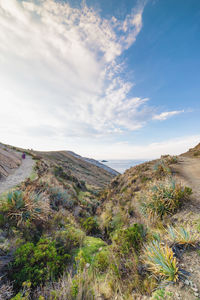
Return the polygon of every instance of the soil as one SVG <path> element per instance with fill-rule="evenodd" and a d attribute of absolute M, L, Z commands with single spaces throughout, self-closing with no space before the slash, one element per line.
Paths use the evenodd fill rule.
<path fill-rule="evenodd" d="M 0 194 L 1 194 L 14 187 L 19 184 L 27 178 L 29 177 L 32 172 L 34 164 L 34 159 L 33 161 L 32 157 L 27 155 L 26 158 L 27 159 L 22 160 L 22 162 L 20 166 L 11 174 L 7 177 L 3 179 L 0 180 Z"/>
<path fill-rule="evenodd" d="M 173 170 L 175 178 L 183 184 L 192 188 L 192 193 L 190 201 L 184 205 L 183 209 L 181 210 L 175 215 L 172 218 L 177 226 L 188 226 L 194 232 L 196 232 L 196 224 L 200 224 L 200 158 L 191 157 L 187 156 L 179 156 L 178 163 L 173 165 Z M 190 284 L 186 284 L 185 282 L 180 282 L 179 285 L 171 285 L 167 287 L 167 290 L 172 292 L 173 296 L 169 299 L 193 300 L 196 299 L 200 299 L 200 251 L 200 247 L 195 248 L 186 250 L 180 260 L 180 267 L 186 271 L 190 273 L 187 279 Z M 192 285 L 195 285 L 198 290 L 196 297 L 193 288 L 192 290 Z"/>

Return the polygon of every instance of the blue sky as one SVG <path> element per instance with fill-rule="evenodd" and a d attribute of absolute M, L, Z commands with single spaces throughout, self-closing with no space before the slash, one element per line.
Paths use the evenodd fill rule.
<path fill-rule="evenodd" d="M 80 154 L 97 158 L 129 159 L 134 158 L 153 158 L 167 153 L 178 154 L 200 142 L 200 92 L 200 2 L 196 0 L 154 0 L 150 1 L 110 0 L 67 1 L 51 0 L 0 0 L 0 97 L 1 101 L 0 122 L 0 140 L 5 143 L 41 150 L 72 150 Z"/>

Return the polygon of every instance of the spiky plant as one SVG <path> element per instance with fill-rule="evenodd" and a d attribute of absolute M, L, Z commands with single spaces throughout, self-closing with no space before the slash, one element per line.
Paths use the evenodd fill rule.
<path fill-rule="evenodd" d="M 9 218 L 14 219 L 16 220 L 17 224 L 18 225 L 19 225 L 25 222 L 29 219 L 30 220 L 34 220 L 45 221 L 48 217 L 49 209 L 49 205 L 46 200 L 45 198 L 40 195 L 29 193 L 23 193 L 20 191 L 14 191 L 16 192 L 9 193 L 7 199 L 7 214 Z"/>
<path fill-rule="evenodd" d="M 146 246 L 144 253 L 144 261 L 147 265 L 148 269 L 154 274 L 166 280 L 167 281 L 172 281 L 176 282 L 178 278 L 179 269 L 178 267 L 176 258 L 174 256 L 172 249 L 167 246 L 168 245 L 162 246 L 160 242 L 154 240 L 150 245 Z"/>
<path fill-rule="evenodd" d="M 150 186 L 149 190 L 145 193 L 142 200 L 141 208 L 142 212 L 146 215 L 151 219 L 156 217 L 162 219 L 166 215 L 170 215 L 176 212 L 176 211 L 181 205 L 183 200 L 189 197 L 192 192 L 191 188 L 181 186 L 181 185 L 173 180 L 167 180 L 163 181 L 156 182 L 153 186 Z"/>
<path fill-rule="evenodd" d="M 184 227 L 180 227 L 176 229 L 171 226 L 168 226 L 168 232 L 170 236 L 174 243 L 175 243 L 187 246 L 188 245 L 193 246 L 197 243 L 198 239 L 198 238 L 197 234 L 191 233 L 188 229 L 187 231 Z"/>

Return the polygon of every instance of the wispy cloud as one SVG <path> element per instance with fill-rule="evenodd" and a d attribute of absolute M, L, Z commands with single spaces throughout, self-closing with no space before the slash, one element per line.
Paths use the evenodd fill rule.
<path fill-rule="evenodd" d="M 179 111 L 174 111 L 162 112 L 161 114 L 155 115 L 153 117 L 154 120 L 165 120 L 175 115 L 177 115 L 185 112 L 183 111 L 185 110 L 177 110 Z"/>
<path fill-rule="evenodd" d="M 95 136 L 100 136 L 108 134 L 118 134 L 126 130 L 132 131 L 143 127 L 147 121 L 154 119 L 164 120 L 169 116 L 179 112 L 166 112 L 155 116 L 155 109 L 149 105 L 147 98 L 129 97 L 134 84 L 123 79 L 121 72 L 124 68 L 124 64 L 119 57 L 123 52 L 132 46 L 141 30 L 144 5 L 137 6 L 121 21 L 113 17 L 109 19 L 101 17 L 95 10 L 84 5 L 79 8 L 72 8 L 69 4 L 52 0 L 43 0 L 39 1 L 29 0 L 24 1 L 14 0 L 0 0 L 0 77 L 1 83 L 0 92 L 4 107 L 0 112 L 1 138 L 7 137 L 8 133 L 21 136 L 21 132 L 28 135 L 34 135 L 39 132 L 44 135 L 65 137 L 76 136 L 80 137 Z"/>

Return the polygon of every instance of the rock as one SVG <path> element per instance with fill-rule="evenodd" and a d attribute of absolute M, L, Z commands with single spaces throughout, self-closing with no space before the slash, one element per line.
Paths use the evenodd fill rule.
<path fill-rule="evenodd" d="M 182 263 L 182 264 L 179 265 L 182 267 L 186 266 Z"/>
<path fill-rule="evenodd" d="M 199 297 L 199 294 L 195 292 L 194 295 L 195 297 Z"/>
<path fill-rule="evenodd" d="M 185 284 L 189 286 L 190 284 L 189 280 L 186 279 L 185 282 Z"/>

